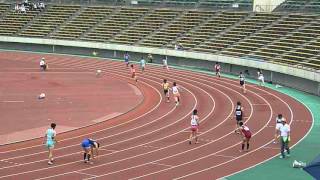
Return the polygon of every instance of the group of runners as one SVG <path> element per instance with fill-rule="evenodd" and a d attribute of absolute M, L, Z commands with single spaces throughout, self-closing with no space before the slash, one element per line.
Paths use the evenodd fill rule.
<path fill-rule="evenodd" d="M 249 150 L 250 145 L 249 145 L 252 134 L 248 126 L 245 125 L 243 121 L 244 115 L 244 109 L 240 101 L 238 101 L 235 110 L 235 115 L 236 125 L 235 132 L 241 136 L 242 140 L 241 148 L 240 150 L 241 152 Z M 275 143 L 279 141 L 279 137 L 281 137 L 280 141 L 281 143 L 281 157 L 284 157 L 284 150 L 287 150 L 288 155 L 290 153 L 289 148 L 288 142 L 290 141 L 290 127 L 286 126 L 286 121 L 280 113 L 276 120 L 277 123 L 276 128 L 275 139 Z M 81 142 L 81 146 L 83 150 L 83 157 L 84 163 L 88 163 L 92 164 L 91 159 L 98 155 L 98 150 L 100 146 L 98 142 L 90 138 L 86 138 Z M 54 147 L 57 142 L 55 129 L 57 124 L 52 123 L 50 127 L 46 132 L 45 139 L 45 144 L 48 150 L 48 163 L 49 165 L 53 164 L 54 160 L 53 155 L 53 151 Z M 172 92 L 176 106 L 180 105 L 180 92 L 181 88 L 177 84 L 176 82 L 172 82 L 172 88 L 167 80 L 168 79 L 164 79 L 162 85 L 163 90 L 165 97 L 166 102 L 170 102 L 170 92 Z M 194 139 L 196 145 L 198 142 L 199 144 L 198 137 L 200 123 L 197 109 L 194 109 L 192 113 L 190 122 L 191 128 L 189 139 L 189 143 L 190 145 Z M 129 64 L 130 55 L 126 52 L 124 55 L 124 59 L 127 67 L 130 65 L 131 76 L 136 82 L 138 81 L 134 64 Z M 241 71 L 239 74 L 239 80 L 241 88 L 243 93 L 246 93 L 245 80 L 245 76 Z M 221 67 L 219 63 L 215 63 L 214 68 L 216 76 L 221 77 Z M 40 62 L 40 67 L 44 72 L 48 67 L 48 65 L 43 57 Z M 264 85 L 264 77 L 261 70 L 259 68 L 258 73 L 258 78 L 260 81 L 260 85 Z M 141 72 L 144 73 L 146 66 L 146 62 L 142 56 L 140 62 Z M 163 69 L 169 70 L 167 59 L 166 55 L 163 59 Z M 149 53 L 148 59 L 154 59 Z M 102 73 L 97 71 L 98 74 Z M 283 137 L 286 135 L 286 138 Z"/>

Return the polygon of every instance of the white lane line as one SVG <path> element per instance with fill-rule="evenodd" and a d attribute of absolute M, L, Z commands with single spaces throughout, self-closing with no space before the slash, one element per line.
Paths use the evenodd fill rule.
<path fill-rule="evenodd" d="M 134 85 L 133 84 L 129 84 L 129 85 L 133 90 L 135 94 L 136 95 L 141 96 L 142 94 L 140 90 Z"/>
<path fill-rule="evenodd" d="M 161 163 L 156 163 L 152 162 L 149 164 L 153 164 L 167 167 L 172 167 L 172 165 L 163 164 Z"/>
<path fill-rule="evenodd" d="M 224 155 L 220 154 L 217 154 L 213 156 L 224 157 L 233 159 L 237 158 L 234 156 Z"/>

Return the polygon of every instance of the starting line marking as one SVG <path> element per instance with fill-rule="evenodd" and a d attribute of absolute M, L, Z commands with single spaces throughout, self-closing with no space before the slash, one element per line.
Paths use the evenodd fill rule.
<path fill-rule="evenodd" d="M 6 101 L 2 101 L 0 102 L 7 103 L 24 103 L 26 101 L 12 101 L 8 100 Z"/>

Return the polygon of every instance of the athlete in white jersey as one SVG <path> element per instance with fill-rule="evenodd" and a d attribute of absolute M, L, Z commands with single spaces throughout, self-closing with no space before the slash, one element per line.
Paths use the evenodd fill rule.
<path fill-rule="evenodd" d="M 198 134 L 197 136 L 198 132 L 199 122 L 199 118 L 197 114 L 197 110 L 196 108 L 193 112 L 192 116 L 191 117 L 191 132 L 189 138 L 189 143 L 190 145 L 192 143 L 192 139 L 195 138 L 195 142 L 197 145 L 198 141 Z"/>
<path fill-rule="evenodd" d="M 173 82 L 172 92 L 175 100 L 176 105 L 178 106 L 180 102 L 180 95 L 178 85 L 177 87 L 176 82 Z"/>

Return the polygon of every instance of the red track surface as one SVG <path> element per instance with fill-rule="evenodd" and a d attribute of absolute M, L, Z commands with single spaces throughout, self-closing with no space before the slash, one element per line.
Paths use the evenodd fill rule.
<path fill-rule="evenodd" d="M 144 74 L 138 74 L 139 81 L 137 85 L 145 97 L 143 103 L 133 111 L 103 123 L 59 135 L 60 141 L 55 148 L 55 165 L 47 166 L 47 153 L 40 139 L 0 147 L 0 179 L 215 179 L 247 168 L 279 153 L 278 146 L 271 143 L 273 139 L 275 116 L 281 112 L 290 122 L 293 133 L 291 138 L 293 144 L 303 137 L 311 126 L 312 117 L 308 111 L 303 105 L 289 97 L 280 93 L 253 85 L 248 85 L 248 93 L 244 96 L 241 92 L 237 81 L 223 78 L 218 78 L 202 74 L 172 69 L 169 73 L 158 67 L 148 66 Z M 45 55 L 51 67 L 71 67 L 78 69 L 94 71 L 99 68 L 104 71 L 104 78 L 111 78 L 115 76 L 130 82 L 129 71 L 121 62 L 90 60 L 76 57 Z M 254 134 L 251 144 L 251 151 L 247 153 L 239 153 L 241 139 L 233 132 L 235 124 L 233 117 L 233 109 L 236 101 L 241 101 L 245 108 L 246 122 Z M 100 155 L 92 165 L 82 163 L 81 149 L 79 144 L 84 137 L 91 137 L 98 140 L 103 146 Z M 165 103 L 160 84 L 164 78 L 175 82 L 183 87 L 181 104 L 177 108 L 173 103 Z M 188 145 L 187 140 L 189 133 L 190 113 L 196 107 L 199 111 L 201 121 L 200 132 L 200 144 Z M 1 53 L 2 56 L 18 61 L 36 62 L 41 56 L 36 54 L 16 53 Z"/>

